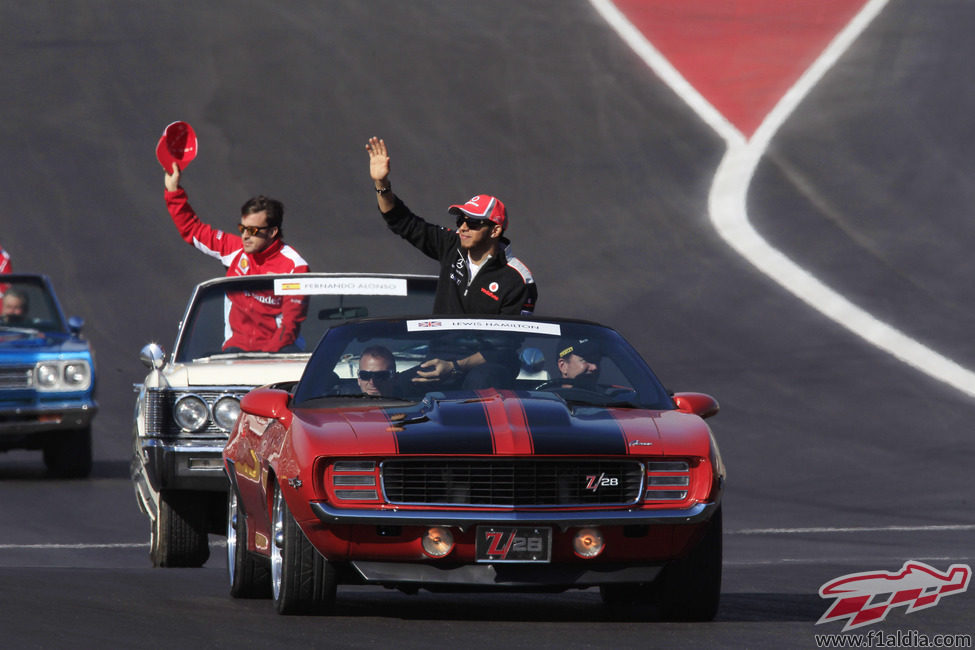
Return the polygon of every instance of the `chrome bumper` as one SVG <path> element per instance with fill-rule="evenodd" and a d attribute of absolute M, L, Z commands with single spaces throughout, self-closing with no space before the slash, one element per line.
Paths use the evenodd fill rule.
<path fill-rule="evenodd" d="M 522 511 L 500 511 L 410 510 L 372 510 L 336 508 L 326 503 L 314 502 L 309 505 L 321 522 L 331 525 L 342 524 L 387 526 L 451 526 L 463 528 L 479 524 L 535 524 L 556 526 L 563 530 L 575 527 L 641 525 L 676 525 L 701 523 L 709 519 L 717 507 L 717 503 L 698 504 L 686 509 L 648 510 L 641 509 L 621 510 Z"/>
<path fill-rule="evenodd" d="M 352 565 L 366 582 L 395 584 L 410 583 L 421 583 L 425 586 L 434 585 L 488 587 L 584 587 L 610 583 L 652 582 L 660 572 L 661 566 L 629 566 L 617 565 L 584 567 L 579 565 L 541 564 L 489 564 L 463 565 L 446 568 L 429 563 L 383 562 L 373 561 L 352 561 Z"/>
<path fill-rule="evenodd" d="M 140 440 L 139 460 L 143 467 L 141 469 L 152 488 L 157 491 L 166 489 L 216 491 L 226 491 L 229 485 L 223 467 L 222 451 L 225 443 L 221 441 L 184 441 L 176 442 L 148 438 Z"/>

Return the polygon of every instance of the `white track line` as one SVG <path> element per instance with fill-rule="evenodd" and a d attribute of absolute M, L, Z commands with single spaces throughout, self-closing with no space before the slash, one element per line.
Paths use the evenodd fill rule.
<path fill-rule="evenodd" d="M 149 541 L 138 543 L 68 543 L 64 544 L 52 543 L 26 544 L 0 544 L 0 551 L 7 550 L 21 550 L 25 549 L 34 550 L 80 550 L 103 549 L 149 548 Z M 215 540 L 210 542 L 210 545 L 217 547 L 226 546 L 226 540 Z"/>
<path fill-rule="evenodd" d="M 16 550 L 20 549 L 41 550 L 78 550 L 101 549 L 140 548 L 149 547 L 149 542 L 143 543 L 108 543 L 90 544 L 78 543 L 62 544 L 52 543 L 30 544 L 0 544 L 0 550 Z"/>
<path fill-rule="evenodd" d="M 787 565 L 808 565 L 812 566 L 827 565 L 848 565 L 852 562 L 863 564 L 861 559 L 850 558 L 839 561 L 835 558 L 787 558 L 763 560 L 728 560 L 727 558 L 723 560 L 724 567 L 749 567 Z M 970 562 L 972 558 L 968 556 L 939 556 L 933 557 L 911 556 L 912 560 L 927 562 L 949 562 L 953 563 L 964 562 Z M 871 555 L 870 562 L 875 566 L 890 563 L 900 564 L 904 562 L 904 556 L 884 556 Z"/>
<path fill-rule="evenodd" d="M 787 528 L 762 528 L 731 530 L 725 531 L 727 535 L 787 535 L 810 534 L 861 533 L 886 532 L 926 532 L 975 531 L 975 524 L 949 524 L 945 525 L 862 527 L 809 527 Z M 65 544 L 51 543 L 29 544 L 0 544 L 0 551 L 9 550 L 77 550 L 135 548 L 148 548 L 149 542 L 139 543 L 73 543 Z M 211 546 L 221 547 L 226 545 L 226 540 L 211 540 Z"/>
<path fill-rule="evenodd" d="M 610 0 L 589 0 L 593 7 L 662 80 L 670 86 L 727 144 L 727 150 L 717 170 L 709 198 L 710 220 L 724 241 L 763 273 L 816 310 L 873 345 L 922 372 L 970 396 L 975 397 L 975 373 L 878 319 L 823 283 L 771 245 L 749 223 L 746 205 L 747 193 L 755 171 L 774 135 L 808 93 L 887 4 L 887 0 L 869 0 L 765 118 L 751 139 L 747 139 L 703 97 L 629 21 Z"/>
<path fill-rule="evenodd" d="M 903 526 L 863 527 L 822 527 L 745 529 L 726 531 L 726 534 L 737 535 L 778 535 L 856 533 L 889 532 L 935 532 L 958 531 L 975 531 L 975 525 L 962 524 L 950 525 Z"/>

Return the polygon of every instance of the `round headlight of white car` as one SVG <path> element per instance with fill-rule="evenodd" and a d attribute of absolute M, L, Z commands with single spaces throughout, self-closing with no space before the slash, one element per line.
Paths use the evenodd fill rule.
<path fill-rule="evenodd" d="M 195 395 L 187 395 L 178 399 L 174 406 L 174 418 L 177 424 L 186 431 L 197 432 L 205 428 L 209 420 L 207 405 L 201 398 Z"/>
<path fill-rule="evenodd" d="M 54 363 L 38 363 L 35 368 L 35 379 L 37 387 L 43 389 L 51 389 L 58 385 L 60 378 L 60 370 L 58 364 Z"/>
<path fill-rule="evenodd" d="M 68 388 L 79 389 L 87 388 L 90 382 L 91 375 L 89 365 L 85 362 L 79 361 L 65 363 L 63 374 L 63 379 L 65 384 Z"/>
<path fill-rule="evenodd" d="M 213 416 L 216 423 L 221 429 L 229 432 L 233 427 L 241 411 L 239 400 L 231 396 L 223 396 L 213 405 Z"/>

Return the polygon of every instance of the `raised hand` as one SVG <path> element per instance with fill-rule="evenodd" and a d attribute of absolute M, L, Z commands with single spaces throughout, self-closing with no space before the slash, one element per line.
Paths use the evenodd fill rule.
<path fill-rule="evenodd" d="M 375 181 L 381 181 L 385 182 L 388 177 L 390 170 L 390 160 L 388 155 L 387 148 L 383 140 L 374 136 L 370 138 L 366 145 L 366 149 L 369 155 L 370 161 L 370 172 L 371 178 Z"/>

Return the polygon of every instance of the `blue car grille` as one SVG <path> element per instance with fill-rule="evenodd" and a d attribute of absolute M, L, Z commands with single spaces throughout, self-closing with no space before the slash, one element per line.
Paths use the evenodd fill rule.
<path fill-rule="evenodd" d="M 538 507 L 616 505 L 630 505 L 639 501 L 645 473 L 643 463 L 615 460 L 554 460 L 532 459 L 492 460 L 451 459 L 404 459 L 387 461 L 382 464 L 382 483 L 387 502 L 397 504 L 460 505 L 509 507 Z"/>
<path fill-rule="evenodd" d="M 0 367 L 0 390 L 5 389 L 23 389 L 32 387 L 33 365 L 16 365 Z"/>

